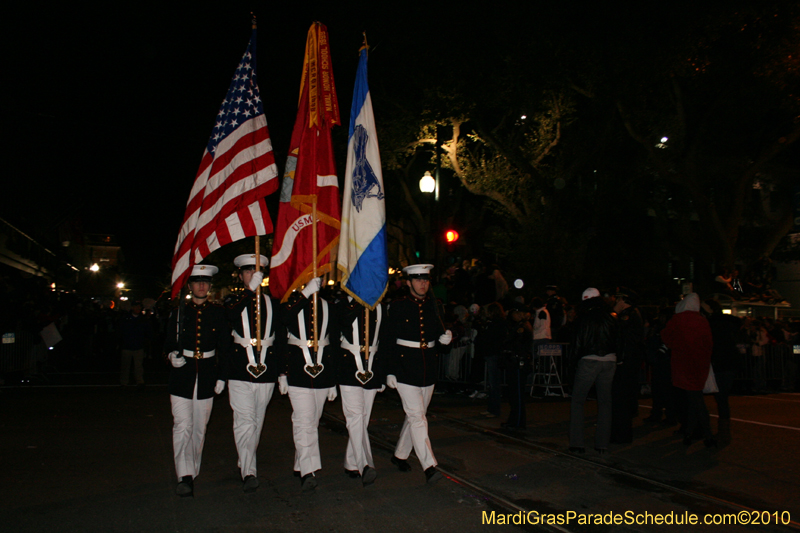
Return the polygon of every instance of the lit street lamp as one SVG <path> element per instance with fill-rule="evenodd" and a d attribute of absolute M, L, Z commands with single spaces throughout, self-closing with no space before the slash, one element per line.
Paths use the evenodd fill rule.
<path fill-rule="evenodd" d="M 426 171 L 424 176 L 420 179 L 419 186 L 421 192 L 426 193 L 431 193 L 435 191 L 436 185 L 436 181 L 431 174 L 430 171 Z"/>

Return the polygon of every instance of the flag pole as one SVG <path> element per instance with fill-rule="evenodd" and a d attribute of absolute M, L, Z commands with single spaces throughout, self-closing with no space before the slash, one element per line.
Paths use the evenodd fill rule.
<path fill-rule="evenodd" d="M 261 349 L 261 342 L 262 338 L 261 325 L 261 285 L 259 284 L 256 288 L 255 294 L 256 296 L 255 317 L 256 329 L 256 350 L 260 355 Z M 255 272 L 259 272 L 261 267 L 260 260 L 260 235 L 255 235 Z M 252 21 L 252 29 L 257 30 L 257 24 L 256 15 L 251 11 Z"/>
<path fill-rule="evenodd" d="M 312 196 L 312 249 L 313 271 L 313 279 L 318 278 L 317 261 L 318 246 L 317 237 L 317 196 L 316 194 Z M 315 353 L 318 349 L 318 292 L 313 293 L 313 310 L 312 314 L 313 318 L 313 335 L 312 340 Z"/>
<path fill-rule="evenodd" d="M 365 357 L 365 361 L 369 362 L 369 348 L 370 344 L 369 339 L 370 339 L 369 332 L 369 311 L 370 311 L 368 306 L 364 306 L 365 310 L 365 343 L 364 347 Z"/>
<path fill-rule="evenodd" d="M 256 299 L 255 312 L 256 334 L 256 349 L 257 353 L 261 354 L 261 342 L 262 338 L 261 325 L 261 285 L 259 284 L 256 288 L 255 293 Z M 261 267 L 260 260 L 260 235 L 255 235 L 255 272 L 259 272 Z"/>

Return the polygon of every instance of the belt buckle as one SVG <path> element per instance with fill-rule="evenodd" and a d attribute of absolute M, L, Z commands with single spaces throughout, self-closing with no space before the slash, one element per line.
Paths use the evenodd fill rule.
<path fill-rule="evenodd" d="M 420 343 L 420 349 L 427 349 L 428 347 L 428 346 L 427 342 L 424 341 Z"/>
<path fill-rule="evenodd" d="M 257 346 L 257 339 L 255 338 L 251 338 L 250 341 L 250 345 L 253 346 Z"/>
<path fill-rule="evenodd" d="M 203 359 L 204 357 L 203 353 L 198 351 L 199 352 L 195 352 L 194 357 L 196 359 Z"/>

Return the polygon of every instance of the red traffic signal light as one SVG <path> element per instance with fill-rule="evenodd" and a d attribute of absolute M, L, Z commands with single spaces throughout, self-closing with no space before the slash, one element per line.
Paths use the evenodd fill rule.
<path fill-rule="evenodd" d="M 459 235 L 457 231 L 453 230 L 447 230 L 445 233 L 445 238 L 446 242 L 450 244 L 454 243 L 459 239 Z"/>

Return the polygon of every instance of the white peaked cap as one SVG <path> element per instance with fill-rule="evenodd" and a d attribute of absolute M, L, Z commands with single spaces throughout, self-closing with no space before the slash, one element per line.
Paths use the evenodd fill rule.
<path fill-rule="evenodd" d="M 209 279 L 216 274 L 219 270 L 216 266 L 210 265 L 206 265 L 198 264 L 193 266 L 192 271 L 189 278 L 190 282 L 194 278 L 207 278 Z"/>
<path fill-rule="evenodd" d="M 404 268 L 403 269 L 403 273 L 410 278 L 429 277 L 431 271 L 435 266 L 431 264 L 417 264 L 415 265 L 410 265 Z"/>
<path fill-rule="evenodd" d="M 234 259 L 234 264 L 237 268 L 241 268 L 247 266 L 255 266 L 255 254 L 246 254 L 238 256 Z M 269 265 L 269 260 L 264 255 L 259 255 L 260 261 L 260 266 L 265 267 Z"/>

